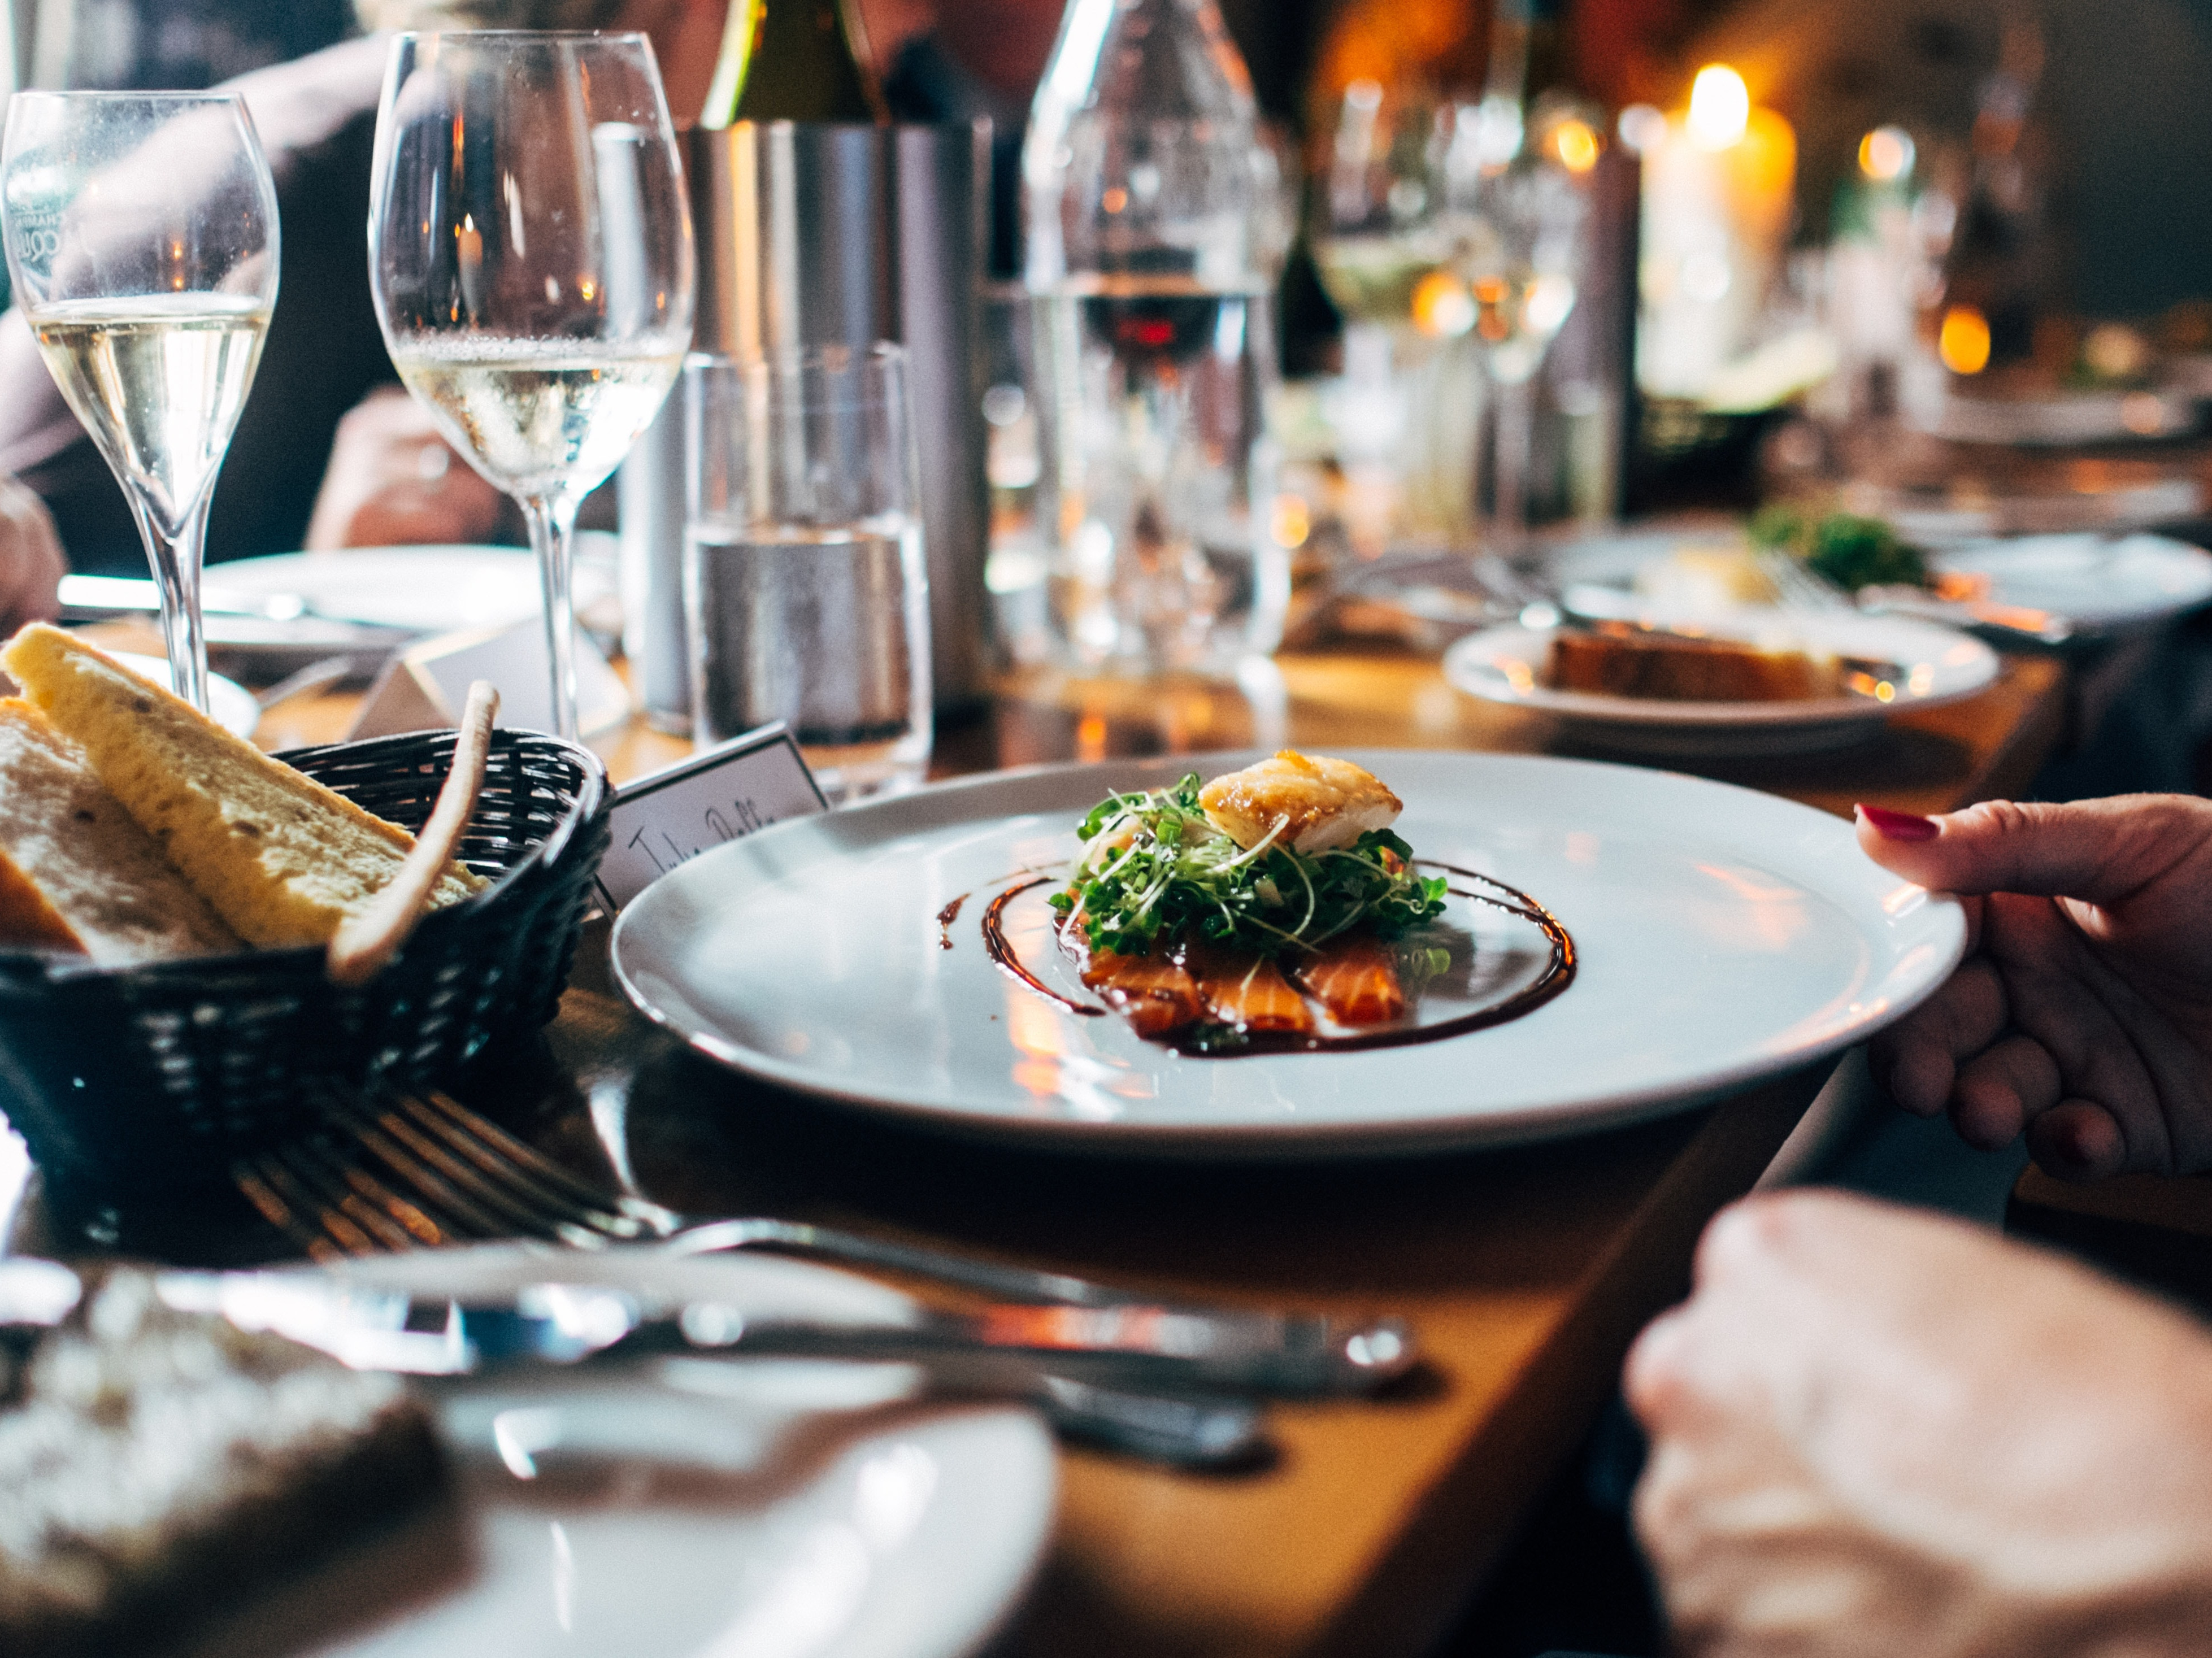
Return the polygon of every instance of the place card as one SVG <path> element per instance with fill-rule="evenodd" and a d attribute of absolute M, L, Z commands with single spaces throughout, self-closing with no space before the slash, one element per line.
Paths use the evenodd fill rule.
<path fill-rule="evenodd" d="M 600 867 L 598 884 L 605 908 L 617 911 L 661 875 L 719 844 L 742 838 L 774 823 L 824 811 L 829 805 L 786 726 L 778 721 L 740 735 L 687 761 L 633 780 L 617 791 L 612 812 L 612 843 Z"/>
<path fill-rule="evenodd" d="M 506 729 L 553 731 L 550 674 L 543 623 L 534 617 L 502 629 L 447 634 L 423 641 L 392 659 L 368 693 L 350 736 L 357 738 L 453 726 L 474 679 L 488 679 L 501 695 L 498 724 Z M 586 736 L 611 729 L 629 715 L 629 695 L 612 667 L 580 631 L 574 644 L 580 728 Z"/>

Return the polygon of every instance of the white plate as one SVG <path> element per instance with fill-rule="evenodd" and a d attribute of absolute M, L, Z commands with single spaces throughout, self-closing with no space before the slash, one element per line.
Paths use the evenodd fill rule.
<path fill-rule="evenodd" d="M 2190 544 L 2146 533 L 2114 537 L 2080 534 L 2030 537 L 1968 545 L 1937 556 L 1936 565 L 1943 571 L 1986 575 L 1991 581 L 1991 597 L 2002 603 L 2042 610 L 2069 617 L 2083 631 L 2105 631 L 2154 623 L 2212 602 L 2212 553 Z"/>
<path fill-rule="evenodd" d="M 297 594 L 319 616 L 430 633 L 505 627 L 539 615 L 541 601 L 537 560 L 529 550 L 470 544 L 349 549 L 341 552 L 288 554 L 229 562 L 210 567 L 204 580 L 210 590 L 250 597 Z M 597 565 L 578 561 L 575 600 L 579 610 L 588 610 L 611 586 Z"/>
<path fill-rule="evenodd" d="M 957 1658 L 985 1641 L 1023 1591 L 1051 1529 L 1056 1473 L 1050 1436 L 1030 1412 L 1012 1406 L 908 1403 L 914 1376 L 905 1366 L 676 1361 L 639 1371 L 556 1372 L 444 1386 L 440 1410 L 461 1463 L 459 1524 L 412 1525 L 272 1595 L 197 1643 L 193 1658 L 548 1658 L 588 1652 L 633 1658 Z M 756 1255 L 677 1260 L 633 1248 L 572 1254 L 495 1246 L 353 1262 L 336 1270 L 374 1285 L 440 1297 L 519 1288 L 557 1271 L 562 1278 L 865 1318 L 896 1317 L 913 1304 L 894 1291 L 841 1272 Z"/>
<path fill-rule="evenodd" d="M 1802 752 L 1846 744 L 1864 737 L 1892 713 L 1954 701 L 1978 693 L 1995 680 L 2000 669 L 1996 653 L 1984 642 L 1948 628 L 1905 618 L 1848 614 L 1789 616 L 1783 622 L 1770 610 L 1700 618 L 1717 634 L 1752 638 L 1780 627 L 1809 647 L 1893 663 L 1906 671 L 1900 690 L 1889 702 L 1860 695 L 1762 701 L 1698 702 L 1624 697 L 1553 689 L 1546 682 L 1553 632 L 1516 623 L 1478 632 L 1454 644 L 1443 659 L 1444 677 L 1457 689 L 1480 699 L 1557 716 L 1581 734 L 1617 748 L 1678 756 L 1747 756 Z"/>
<path fill-rule="evenodd" d="M 2196 398 L 2182 390 L 2104 390 L 2051 392 L 2026 398 L 1981 398 L 1954 393 L 1946 397 L 1935 422 L 1924 428 L 1936 436 L 1955 442 L 2036 448 L 2166 440 L 2189 431 L 2197 424 Z"/>
<path fill-rule="evenodd" d="M 238 683 L 212 672 L 209 677 L 210 713 L 216 722 L 240 738 L 250 738 L 259 723 L 261 710 L 252 694 Z M 171 670 L 167 659 L 129 653 L 112 653 L 116 661 L 166 689 L 172 687 Z"/>
<path fill-rule="evenodd" d="M 1519 756 L 1354 751 L 1407 802 L 1400 829 L 1422 857 L 1480 871 L 1532 895 L 1561 920 L 1580 949 L 1580 975 L 1562 994 L 1516 1021 L 1433 1042 L 1367 1051 L 1191 1059 L 1137 1039 L 1121 1019 L 1066 1013 L 994 967 L 982 946 L 979 912 L 1022 870 L 1054 868 L 1077 849 L 1074 823 L 1107 793 L 1248 764 L 1250 755 L 1039 768 L 957 783 L 781 825 L 693 859 L 632 901 L 613 932 L 613 963 L 632 999 L 717 1060 L 785 1085 L 993 1138 L 1096 1149 L 1188 1155 L 1287 1156 L 1376 1153 L 1541 1139 L 1655 1114 L 1842 1048 L 1908 1010 L 1947 975 L 1964 945 L 1960 908 L 1886 875 L 1857 852 L 1849 823 L 1768 795 L 1652 771 Z M 1480 973 L 1526 975 L 1528 938 L 1494 934 L 1474 955 Z M 938 916 L 964 894 L 947 950 Z M 1026 958 L 1050 958 L 1029 917 Z"/>

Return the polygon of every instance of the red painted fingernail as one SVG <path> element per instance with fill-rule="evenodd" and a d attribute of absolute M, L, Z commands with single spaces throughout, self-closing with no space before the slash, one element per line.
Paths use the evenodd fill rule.
<path fill-rule="evenodd" d="M 1940 832 L 1939 825 L 1928 817 L 1889 810 L 1861 803 L 1855 809 L 1883 838 L 1897 841 L 1918 842 L 1936 839 Z"/>

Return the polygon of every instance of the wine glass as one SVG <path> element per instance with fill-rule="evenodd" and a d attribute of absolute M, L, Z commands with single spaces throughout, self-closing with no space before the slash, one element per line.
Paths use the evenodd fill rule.
<path fill-rule="evenodd" d="M 1456 539 L 1473 529 L 1475 441 L 1480 414 L 1480 371 L 1466 340 L 1476 313 L 1456 258 L 1469 226 L 1447 188 L 1452 157 L 1466 143 L 1454 108 L 1425 94 L 1362 80 L 1346 88 L 1327 163 L 1314 181 L 1310 241 L 1325 288 L 1345 320 L 1344 374 L 1334 416 L 1353 501 L 1347 525 L 1356 549 L 1370 556 L 1404 533 Z"/>
<path fill-rule="evenodd" d="M 368 247 L 372 289 L 386 344 L 403 380 L 475 469 L 521 505 L 540 563 L 553 705 L 560 736 L 578 735 L 570 573 L 574 521 L 581 499 L 614 470 L 655 416 L 680 369 L 693 326 L 694 249 L 681 169 L 663 88 L 650 46 L 641 34 L 491 32 L 401 33 L 392 42 L 375 133 Z"/>
<path fill-rule="evenodd" d="M 253 378 L 277 290 L 279 238 L 274 183 L 244 102 L 234 94 L 25 92 L 11 98 L 0 155 L 0 211 L 15 292 L 55 381 L 123 485 L 159 588 L 161 620 L 174 689 L 204 713 L 209 707 L 198 586 L 212 489 Z"/>
<path fill-rule="evenodd" d="M 1530 145 L 1506 163 L 1483 167 L 1472 181 L 1472 232 L 1461 246 L 1459 267 L 1474 301 L 1472 337 L 1477 342 L 1496 400 L 1492 550 L 1510 557 L 1522 551 L 1528 537 L 1527 484 L 1533 438 L 1533 380 L 1575 305 L 1585 251 L 1588 204 L 1579 176 L 1552 155 L 1548 146 Z"/>

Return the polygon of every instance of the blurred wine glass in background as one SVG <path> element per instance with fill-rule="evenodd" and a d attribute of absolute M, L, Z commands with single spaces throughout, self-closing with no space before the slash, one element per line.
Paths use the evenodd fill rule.
<path fill-rule="evenodd" d="M 1534 380 L 1555 338 L 1575 307 L 1587 253 L 1589 206 L 1585 184 L 1595 152 L 1583 161 L 1577 146 L 1596 142 L 1589 125 L 1571 117 L 1547 120 L 1541 112 L 1510 160 L 1488 159 L 1455 180 L 1455 196 L 1468 205 L 1457 268 L 1468 284 L 1474 311 L 1472 330 L 1496 404 L 1492 478 L 1492 502 L 1486 537 L 1492 553 L 1512 557 L 1525 550 L 1528 528 L 1528 480 L 1533 440 Z"/>
<path fill-rule="evenodd" d="M 1468 337 L 1476 321 L 1476 306 L 1457 265 L 1472 223 L 1451 197 L 1449 177 L 1469 137 L 1453 106 L 1419 90 L 1392 93 L 1373 80 L 1358 80 L 1346 88 L 1327 162 L 1313 183 L 1309 240 L 1325 288 L 1344 319 L 1344 372 L 1333 417 L 1347 483 L 1346 529 L 1355 551 L 1370 558 L 1403 537 L 1459 539 L 1474 528 L 1474 478 L 1481 409 L 1480 374 Z"/>

